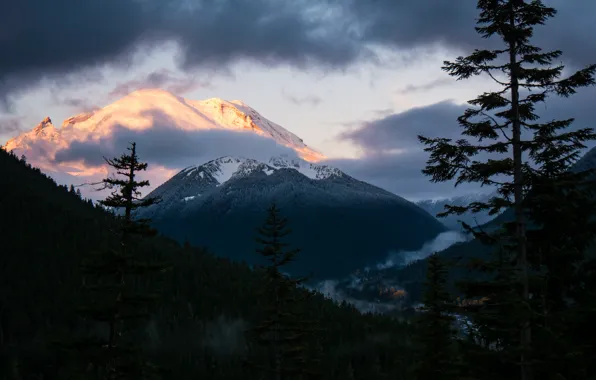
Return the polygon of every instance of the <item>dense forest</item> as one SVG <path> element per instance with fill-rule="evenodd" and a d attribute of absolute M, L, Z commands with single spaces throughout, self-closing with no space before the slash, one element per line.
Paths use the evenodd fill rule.
<path fill-rule="evenodd" d="M 543 122 L 533 106 L 551 96 L 572 96 L 578 88 L 595 84 L 596 64 L 561 79 L 563 67 L 551 64 L 562 52 L 545 52 L 529 43 L 535 26 L 542 25 L 557 12 L 538 1 L 479 0 L 478 34 L 502 39 L 502 50 L 476 50 L 469 56 L 445 63 L 443 70 L 460 80 L 487 73 L 503 89 L 481 94 L 458 120 L 462 128 L 462 140 L 420 138 L 430 156 L 424 172 L 435 182 L 452 180 L 493 185 L 498 190 L 490 200 L 446 208 L 446 213 L 508 210 L 512 217 L 490 231 L 462 225 L 477 238 L 474 247 L 483 247 L 482 254 L 466 253 L 467 259 L 454 264 L 437 252 L 426 261 L 420 308 L 389 315 L 362 313 L 346 302 L 340 304 L 302 286 L 306 279 L 286 276 L 283 266 L 300 259 L 301 249 L 285 244 L 291 223 L 274 203 L 269 207 L 261 228 L 254 233 L 260 248 L 253 253 L 266 259 L 267 265 L 256 268 L 216 256 L 199 247 L 174 242 L 150 227 L 150 221 L 136 218 L 135 211 L 160 201 L 139 195 L 148 182 L 138 180 L 138 174 L 147 168 L 134 143 L 119 157 L 105 160 L 119 174 L 102 182 L 113 193 L 97 204 L 85 199 L 72 187 L 61 186 L 11 152 L 0 151 L 0 380 L 43 379 L 313 379 L 409 379 L 413 380 L 470 379 L 596 379 L 596 344 L 593 338 L 596 309 L 596 258 L 591 254 L 596 233 L 596 199 L 593 166 L 570 170 L 589 141 L 596 139 L 592 128 L 571 128 L 573 119 Z M 455 290 L 448 283 L 449 266 L 465 263 Z"/>

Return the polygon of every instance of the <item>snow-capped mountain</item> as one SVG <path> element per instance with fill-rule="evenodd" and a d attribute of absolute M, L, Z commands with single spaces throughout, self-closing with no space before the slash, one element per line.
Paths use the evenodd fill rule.
<path fill-rule="evenodd" d="M 239 100 L 228 101 L 217 98 L 202 100 L 191 100 L 179 97 L 164 90 L 153 89 L 136 91 L 105 107 L 92 112 L 80 114 L 66 119 L 59 128 L 55 127 L 48 116 L 31 131 L 24 133 L 8 141 L 3 148 L 8 151 L 14 150 L 17 155 L 25 154 L 31 163 L 47 171 L 63 171 L 75 175 L 88 175 L 90 169 L 81 162 L 56 163 L 54 159 L 56 152 L 69 146 L 74 142 L 109 141 L 118 129 L 138 131 L 160 128 L 190 132 L 204 130 L 225 130 L 237 132 L 249 132 L 272 140 L 281 145 L 292 149 L 305 160 L 315 162 L 322 160 L 324 156 L 306 145 L 301 138 L 266 118 L 255 110 Z"/>
<path fill-rule="evenodd" d="M 289 222 L 293 231 L 288 240 L 303 251 L 291 270 L 299 274 L 311 273 L 319 279 L 345 275 L 357 269 L 385 260 L 389 251 L 403 251 L 419 249 L 423 244 L 446 230 L 436 219 L 412 203 L 394 194 L 354 178 L 335 168 L 285 156 L 274 157 L 264 162 L 246 158 L 226 156 L 200 165 L 187 167 L 147 195 L 161 197 L 161 202 L 139 213 L 138 217 L 151 217 L 157 230 L 178 240 L 208 247 L 216 254 L 258 264 L 259 258 L 255 251 L 255 230 L 265 221 L 267 207 L 275 202 Z"/>
<path fill-rule="evenodd" d="M 338 169 L 323 165 L 314 164 L 298 158 L 291 158 L 287 156 L 279 156 L 273 157 L 267 162 L 261 162 L 251 158 L 225 156 L 200 165 L 192 166 L 185 168 L 164 184 L 153 191 L 149 196 L 159 196 L 162 200 L 162 204 L 170 204 L 178 202 L 188 202 L 202 196 L 228 182 L 240 178 L 260 174 L 268 176 L 280 169 L 289 169 L 294 170 L 308 178 L 316 180 L 326 179 L 332 177 L 341 177 L 347 175 Z"/>

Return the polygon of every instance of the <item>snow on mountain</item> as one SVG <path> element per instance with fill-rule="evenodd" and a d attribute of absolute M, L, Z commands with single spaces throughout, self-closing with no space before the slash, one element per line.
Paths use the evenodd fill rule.
<path fill-rule="evenodd" d="M 26 153 L 36 144 L 42 143 L 44 152 L 52 158 L 56 151 L 67 146 L 74 141 L 97 140 L 111 136 L 117 128 L 121 127 L 132 130 L 143 130 L 160 127 L 166 127 L 186 131 L 208 130 L 213 129 L 236 131 L 248 131 L 273 140 L 279 144 L 295 150 L 299 156 L 308 161 L 315 162 L 325 159 L 323 155 L 307 146 L 299 137 L 264 117 L 255 110 L 238 100 L 228 101 L 217 98 L 202 100 L 190 100 L 182 98 L 164 90 L 153 89 L 149 90 L 138 90 L 103 108 L 92 112 L 80 114 L 66 119 L 59 129 L 55 128 L 48 117 L 32 130 L 9 140 L 3 148 L 8 151 L 17 150 L 16 154 Z"/>
<path fill-rule="evenodd" d="M 324 165 L 314 164 L 302 159 L 288 157 L 283 155 L 270 158 L 266 163 L 253 159 L 242 157 L 224 156 L 200 165 L 191 166 L 184 169 L 153 191 L 149 196 L 160 196 L 167 203 L 192 201 L 208 192 L 225 184 L 231 180 L 258 174 L 268 176 L 281 169 L 291 169 L 311 180 L 322 180 L 334 177 L 338 178 L 349 177 L 338 169 Z"/>
<path fill-rule="evenodd" d="M 54 126 L 50 117 L 46 117 L 34 128 L 29 132 L 22 135 L 16 138 L 9 140 L 5 147 L 7 151 L 19 148 L 22 151 L 30 150 L 36 141 L 42 141 L 48 143 L 52 146 L 61 147 L 65 146 L 63 139 L 61 137 L 60 130 Z"/>
<path fill-rule="evenodd" d="M 286 156 L 281 156 L 273 157 L 266 163 L 252 159 L 240 157 L 225 156 L 201 165 L 185 168 L 182 172 L 187 177 L 194 175 L 203 178 L 207 175 L 211 175 L 220 185 L 224 183 L 233 177 L 245 176 L 255 171 L 259 170 L 268 175 L 279 169 L 285 168 L 294 169 L 309 178 L 314 179 L 324 179 L 333 176 L 339 176 L 346 175 L 338 169 L 330 167 L 326 165 L 319 165 L 300 159 L 290 158 Z"/>
<path fill-rule="evenodd" d="M 185 168 L 151 192 L 148 197 L 160 197 L 162 201 L 137 213 L 138 218 L 152 218 L 155 227 L 166 236 L 206 247 L 216 254 L 254 264 L 258 262 L 254 232 L 266 219 L 266 209 L 274 202 L 288 219 L 293 231 L 288 243 L 302 248 L 301 259 L 288 269 L 299 274 L 312 273 L 320 279 L 346 275 L 357 269 L 385 260 L 389 252 L 414 251 L 447 229 L 425 211 L 405 199 L 387 191 L 352 177 L 335 168 L 285 156 L 276 156 L 264 161 L 241 157 L 225 156 L 200 165 Z"/>

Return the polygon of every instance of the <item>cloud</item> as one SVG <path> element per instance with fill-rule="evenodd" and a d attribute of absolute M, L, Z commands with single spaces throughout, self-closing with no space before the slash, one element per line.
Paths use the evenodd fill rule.
<path fill-rule="evenodd" d="M 384 0 L 367 1 L 351 0 L 349 4 L 350 13 L 359 26 L 362 40 L 400 49 L 414 49 L 424 46 L 438 45 L 449 48 L 460 49 L 470 53 L 474 48 L 493 48 L 500 45 L 497 39 L 483 40 L 474 30 L 478 12 L 475 1 L 454 1 L 432 0 L 406 1 Z M 593 21 L 593 16 L 596 11 L 596 3 L 591 0 L 546 0 L 545 4 L 556 8 L 558 12 L 555 18 L 548 20 L 545 26 L 536 28 L 534 43 L 545 49 L 560 49 L 564 51 L 564 60 L 579 66 L 596 62 L 596 52 L 593 36 L 596 31 L 596 25 Z"/>
<path fill-rule="evenodd" d="M 78 112 L 89 112 L 97 110 L 101 108 L 96 102 L 93 102 L 87 97 L 61 96 L 58 91 L 52 90 L 52 100 L 55 105 L 61 105 L 70 107 L 74 109 Z"/>
<path fill-rule="evenodd" d="M 467 236 L 462 233 L 455 231 L 448 231 L 440 234 L 432 240 L 425 243 L 418 251 L 413 251 L 391 252 L 385 262 L 378 264 L 376 268 L 380 270 L 391 268 L 397 266 L 405 266 L 415 261 L 421 260 L 437 252 L 443 251 L 454 244 L 470 240 Z"/>
<path fill-rule="evenodd" d="M 428 156 L 418 141 L 417 135 L 422 134 L 431 137 L 443 136 L 448 137 L 456 137 L 460 131 L 456 120 L 466 107 L 446 101 L 424 107 L 415 108 L 401 113 L 391 115 L 372 121 L 363 123 L 360 127 L 341 134 L 339 138 L 353 143 L 363 150 L 363 156 L 356 159 L 335 159 L 327 161 L 328 164 L 335 166 L 354 177 L 378 186 L 409 199 L 419 199 L 432 198 L 439 194 L 453 192 L 453 183 L 429 184 L 429 179 L 421 173 Z"/>
<path fill-rule="evenodd" d="M 364 124 L 358 129 L 340 134 L 340 138 L 356 143 L 368 151 L 386 152 L 398 149 L 409 149 L 418 143 L 417 135 L 421 134 L 430 137 L 455 137 L 459 131 L 456 119 L 462 114 L 467 106 L 457 105 L 450 101 L 443 101 L 429 106 L 413 108 L 404 112 L 392 115 Z"/>
<path fill-rule="evenodd" d="M 162 42 L 175 41 L 181 49 L 179 60 L 180 66 L 189 69 L 208 66 L 215 67 L 242 59 L 248 59 L 270 64 L 287 63 L 298 66 L 320 65 L 334 67 L 343 66 L 360 56 L 360 49 L 345 30 L 344 23 L 332 24 L 317 10 L 321 8 L 318 2 L 307 0 L 295 2 L 264 0 L 197 0 L 193 2 L 178 0 L 111 0 L 101 1 L 57 0 L 50 2 L 42 0 L 3 2 L 0 14 L 0 50 L 3 58 L 0 62 L 0 79 L 5 91 L 20 89 L 36 83 L 43 78 L 59 77 L 67 73 L 96 68 L 105 64 L 112 64 L 126 68 L 130 67 L 136 53 L 148 52 Z"/>
<path fill-rule="evenodd" d="M 65 163 L 77 161 L 83 161 L 86 165 L 95 167 L 104 165 L 103 156 L 112 157 L 119 156 L 123 153 L 130 142 L 136 142 L 139 155 L 143 161 L 174 169 L 181 169 L 188 166 L 200 164 L 213 159 L 228 155 L 249 157 L 260 160 L 268 160 L 271 156 L 285 154 L 292 156 L 296 156 L 295 152 L 289 148 L 284 147 L 267 138 L 256 135 L 251 132 L 237 132 L 222 130 L 185 131 L 161 126 L 155 126 L 150 129 L 139 131 L 132 130 L 120 127 L 115 129 L 111 135 L 97 140 L 73 141 L 69 147 L 56 152 L 55 159 L 56 163 Z"/>
<path fill-rule="evenodd" d="M 130 142 L 136 142 L 140 159 L 149 164 L 149 170 L 141 176 L 150 181 L 151 187 L 144 188 L 144 194 L 163 183 L 180 170 L 191 165 L 198 165 L 226 155 L 247 157 L 267 162 L 271 156 L 282 155 L 298 157 L 292 149 L 279 145 L 271 139 L 257 135 L 251 132 L 222 130 L 202 130 L 192 131 L 176 129 L 170 126 L 175 124 L 162 117 L 153 117 L 154 123 L 153 128 L 142 130 L 132 130 L 116 125 L 110 133 L 98 139 L 74 140 L 65 147 L 54 152 L 48 149 L 44 141 L 30 144 L 28 151 L 35 152 L 32 156 L 42 164 L 51 166 L 53 172 L 63 172 L 72 175 L 66 179 L 77 178 L 76 185 L 95 183 L 114 171 L 105 165 L 104 158 L 118 157 L 125 152 Z M 102 198 L 105 193 L 93 191 L 93 187 L 85 186 L 81 188 L 84 196 L 94 199 Z"/>
<path fill-rule="evenodd" d="M 411 84 L 397 91 L 400 95 L 405 95 L 418 92 L 423 92 L 432 90 L 438 87 L 444 86 L 453 83 L 453 79 L 449 78 L 440 78 L 424 84 L 419 85 L 415 85 Z"/>
<path fill-rule="evenodd" d="M 5 135 L 12 134 L 15 132 L 22 130 L 23 125 L 22 124 L 22 118 L 13 116 L 0 116 L 0 136 Z"/>
<path fill-rule="evenodd" d="M 299 97 L 289 94 L 284 90 L 282 90 L 282 94 L 284 97 L 286 99 L 292 103 L 299 106 L 304 105 L 308 105 L 312 107 L 316 107 L 317 106 L 322 102 L 322 98 L 318 96 L 314 95 L 308 95 L 303 97 Z"/>
<path fill-rule="evenodd" d="M 404 266 L 414 261 L 421 260 L 434 253 L 442 251 L 452 245 L 470 239 L 465 235 L 455 231 L 448 231 L 438 235 L 433 239 L 427 242 L 417 251 L 390 252 L 385 262 L 376 264 L 376 268 L 365 268 L 341 280 L 327 280 L 317 283 L 313 288 L 334 301 L 340 303 L 344 301 L 353 305 L 362 312 L 386 313 L 400 308 L 407 294 L 403 288 L 385 276 L 385 270 L 395 267 Z M 385 289 L 384 296 L 390 295 L 386 291 L 395 291 L 400 294 L 397 298 L 389 297 L 377 297 L 381 289 Z"/>
<path fill-rule="evenodd" d="M 338 159 L 326 161 L 328 164 L 336 166 L 354 177 L 386 189 L 411 200 L 449 197 L 479 191 L 478 184 L 463 184 L 454 189 L 454 182 L 431 183 L 429 178 L 421 173 L 429 156 L 417 139 L 417 135 L 423 135 L 427 137 L 443 137 L 456 139 L 461 137 L 461 129 L 456 120 L 468 105 L 461 105 L 448 101 L 412 109 L 364 123 L 359 127 L 340 134 L 339 138 L 353 143 L 362 150 L 363 156 L 357 159 Z M 595 127 L 596 111 L 593 106 L 593 100 L 596 96 L 596 88 L 580 89 L 575 96 L 568 98 L 551 98 L 546 103 L 537 105 L 536 110 L 543 120 L 575 118 L 573 129 Z M 477 159 L 482 159 L 487 157 L 478 155 Z"/>
<path fill-rule="evenodd" d="M 43 79 L 63 79 L 65 74 L 93 71 L 106 64 L 129 69 L 141 57 L 164 42 L 176 42 L 180 49 L 178 60 L 180 67 L 191 71 L 197 68 L 220 67 L 242 59 L 254 60 L 267 65 L 287 64 L 300 68 L 318 67 L 342 69 L 365 57 L 374 58 L 370 47 L 381 46 L 412 52 L 424 48 L 440 46 L 470 51 L 474 48 L 494 45 L 494 41 L 481 39 L 473 29 L 478 14 L 473 1 L 447 2 L 443 0 L 398 1 L 392 0 L 361 1 L 307 0 L 294 1 L 254 0 L 107 0 L 102 2 L 73 0 L 23 0 L 3 3 L 0 13 L 0 73 L 1 93 L 12 93 L 36 84 Z M 536 44 L 547 49 L 564 48 L 565 60 L 579 66 L 596 62 L 593 35 L 596 30 L 592 15 L 596 12 L 596 4 L 591 0 L 547 0 L 559 10 L 558 16 L 536 32 Z"/>
<path fill-rule="evenodd" d="M 172 71 L 165 69 L 161 69 L 152 72 L 143 77 L 118 84 L 109 94 L 110 97 L 115 97 L 119 98 L 127 95 L 135 90 L 155 88 L 160 88 L 178 95 L 182 95 L 197 89 L 210 87 L 209 82 L 200 80 L 194 76 L 185 76 L 187 77 L 176 76 Z"/>

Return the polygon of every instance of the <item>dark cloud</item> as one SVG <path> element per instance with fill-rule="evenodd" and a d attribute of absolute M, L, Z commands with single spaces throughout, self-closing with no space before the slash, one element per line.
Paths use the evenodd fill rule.
<path fill-rule="evenodd" d="M 97 1 L 64 0 L 22 0 L 2 2 L 0 6 L 0 93 L 7 94 L 34 84 L 43 78 L 58 78 L 62 83 L 64 74 L 96 69 L 107 63 L 129 68 L 134 64 L 133 53 L 146 52 L 163 41 L 176 41 L 181 49 L 178 63 L 185 69 L 200 67 L 221 67 L 239 59 L 251 59 L 267 64 L 288 64 L 301 68 L 312 67 L 343 68 L 364 56 L 371 57 L 368 44 L 386 46 L 404 50 L 438 45 L 469 50 L 492 43 L 480 38 L 473 29 L 477 13 L 474 1 L 419 0 L 415 1 L 383 0 L 348 0 L 341 2 L 330 0 L 111 0 Z M 596 29 L 593 16 L 596 11 L 596 2 L 589 0 L 549 0 L 560 11 L 559 15 L 536 33 L 538 44 L 546 48 L 560 48 L 565 50 L 565 60 L 580 65 L 596 62 L 596 51 L 593 36 Z"/>
<path fill-rule="evenodd" d="M 194 76 L 178 76 L 170 70 L 162 69 L 150 73 L 144 77 L 121 83 L 116 86 L 108 95 L 112 97 L 123 97 L 136 90 L 151 88 L 160 88 L 178 95 L 182 95 L 189 92 L 197 89 L 210 87 L 210 83 L 205 80 L 202 81 Z"/>
<path fill-rule="evenodd" d="M 443 136 L 448 137 L 455 136 L 459 131 L 456 120 L 466 107 L 448 101 L 444 101 L 429 106 L 414 108 L 398 114 L 390 115 L 374 121 L 365 123 L 358 129 L 341 134 L 340 138 L 349 140 L 356 143 L 368 152 L 382 153 L 397 149 L 408 149 L 418 144 L 417 134 L 433 137 Z"/>
<path fill-rule="evenodd" d="M 421 199 L 452 196 L 479 190 L 478 185 L 472 184 L 461 185 L 455 190 L 452 182 L 440 183 L 432 183 L 421 172 L 428 158 L 417 138 L 418 134 L 430 137 L 461 138 L 461 129 L 456 120 L 467 106 L 454 104 L 450 102 L 442 102 L 428 106 L 413 109 L 365 123 L 359 128 L 343 133 L 340 138 L 353 142 L 363 150 L 364 156 L 358 159 L 348 159 L 332 160 L 328 162 L 338 167 L 357 178 L 379 186 L 410 199 Z M 576 96 L 568 98 L 552 98 L 547 103 L 538 105 L 536 111 L 544 120 L 575 118 L 573 129 L 591 127 L 596 128 L 596 110 L 593 105 L 596 94 L 596 88 L 581 89 Z M 486 156 L 478 155 L 476 159 L 483 160 Z M 590 142 L 589 147 L 596 145 Z"/>
<path fill-rule="evenodd" d="M 3 1 L 0 7 L 0 49 L 2 56 L 0 63 L 0 83 L 5 90 L 19 88 L 56 74 L 60 75 L 109 63 L 130 66 L 133 52 L 138 52 L 162 41 L 177 41 L 182 49 L 180 64 L 187 69 L 202 65 L 219 66 L 244 57 L 268 63 L 290 63 L 300 67 L 313 63 L 340 67 L 358 57 L 359 50 L 346 34 L 325 27 L 319 17 L 308 17 L 304 11 L 313 7 L 306 0 L 295 2 L 264 0 L 111 0 L 99 1 L 57 0 L 49 2 L 44 0 Z M 195 9 L 183 9 L 184 4 L 190 4 Z"/>
<path fill-rule="evenodd" d="M 322 101 L 321 97 L 314 95 L 308 95 L 303 97 L 299 97 L 294 95 L 288 94 L 285 90 L 281 92 L 285 99 L 298 106 L 307 105 L 314 107 L 318 106 Z"/>
<path fill-rule="evenodd" d="M 175 129 L 168 127 L 164 124 L 155 126 L 147 130 L 137 131 L 124 128 L 116 128 L 113 135 L 94 141 L 79 141 L 71 143 L 68 148 L 58 151 L 55 156 L 55 161 L 62 164 L 74 161 L 83 161 L 86 165 L 95 167 L 103 165 L 103 157 L 119 156 L 126 148 L 130 142 L 136 142 L 138 146 L 138 152 L 142 159 L 152 164 L 157 164 L 172 169 L 180 169 L 192 165 L 200 164 L 216 158 L 228 155 L 252 158 L 267 161 L 271 156 L 285 154 L 295 158 L 295 152 L 289 148 L 278 145 L 273 140 L 256 135 L 250 132 L 237 132 L 222 130 L 203 130 L 194 132 Z"/>
<path fill-rule="evenodd" d="M 476 48 L 501 46 L 497 39 L 484 40 L 473 30 L 478 14 L 475 1 L 419 0 L 415 1 L 379 0 L 368 1 L 350 0 L 351 12 L 361 27 L 362 40 L 403 49 L 412 49 L 422 46 L 440 45 L 450 48 L 463 49 L 466 53 Z M 594 17 L 596 13 L 596 2 L 589 0 L 547 0 L 543 2 L 558 9 L 558 13 L 555 18 L 548 20 L 546 26 L 536 28 L 534 43 L 546 49 L 559 49 L 564 51 L 564 61 L 580 66 L 596 62 L 596 43 L 592 37 L 596 32 Z"/>

